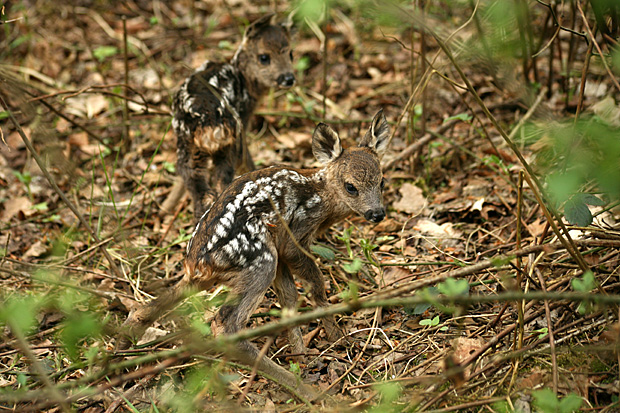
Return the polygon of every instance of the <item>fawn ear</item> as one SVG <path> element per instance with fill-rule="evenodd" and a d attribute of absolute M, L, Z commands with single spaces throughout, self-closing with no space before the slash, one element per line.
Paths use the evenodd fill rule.
<path fill-rule="evenodd" d="M 389 141 L 389 126 L 381 108 L 374 117 L 368 130 L 360 142 L 359 147 L 367 147 L 375 151 L 381 159 L 387 148 Z"/>
<path fill-rule="evenodd" d="M 246 29 L 244 34 L 244 38 L 248 39 L 254 37 L 259 33 L 265 28 L 272 24 L 272 21 L 275 16 L 275 13 L 270 13 L 261 17 L 249 25 Z"/>
<path fill-rule="evenodd" d="M 340 139 L 337 133 L 330 127 L 324 123 L 320 123 L 316 128 L 313 134 L 312 143 L 312 149 L 314 155 L 318 161 L 325 165 L 339 157 L 343 150 L 342 148 Z"/>

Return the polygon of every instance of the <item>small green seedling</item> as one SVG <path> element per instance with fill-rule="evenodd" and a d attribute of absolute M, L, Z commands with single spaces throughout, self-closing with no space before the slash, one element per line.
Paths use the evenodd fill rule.
<path fill-rule="evenodd" d="M 16 171 L 12 171 L 13 173 L 20 182 L 24 185 L 29 199 L 32 201 L 33 199 L 30 186 L 32 181 L 32 177 L 30 173 L 31 172 L 26 171 L 22 172 Z"/>
<path fill-rule="evenodd" d="M 424 319 L 419 322 L 420 325 L 424 326 L 428 326 L 433 327 L 438 325 L 440 321 L 440 320 L 439 316 L 435 316 L 434 318 L 430 319 Z"/>
<path fill-rule="evenodd" d="M 541 339 L 547 336 L 548 334 L 548 328 L 546 327 L 533 331 L 534 333 L 538 333 L 538 339 Z"/>
<path fill-rule="evenodd" d="M 549 388 L 544 388 L 544 389 L 532 392 L 534 399 L 534 406 L 538 409 L 537 411 L 544 413 L 571 413 L 579 411 L 582 404 L 582 400 L 578 395 L 571 393 L 561 399 Z"/>
<path fill-rule="evenodd" d="M 576 278 L 572 279 L 571 284 L 574 291 L 583 293 L 588 292 L 597 287 L 597 283 L 592 271 L 586 271 L 581 278 Z M 579 304 L 578 308 L 578 312 L 583 315 L 591 311 L 592 307 L 592 303 L 589 301 L 584 301 Z"/>

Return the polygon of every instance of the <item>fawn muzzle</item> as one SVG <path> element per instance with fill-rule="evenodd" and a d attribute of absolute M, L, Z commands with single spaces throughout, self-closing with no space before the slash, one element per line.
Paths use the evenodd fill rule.
<path fill-rule="evenodd" d="M 383 208 L 379 208 L 377 209 L 369 210 L 364 213 L 364 215 L 365 219 L 371 222 L 376 223 L 380 222 L 381 221 L 385 218 L 386 214 L 385 209 Z"/>
<path fill-rule="evenodd" d="M 277 79 L 277 84 L 281 87 L 292 87 L 295 83 L 296 80 L 294 74 L 290 72 L 282 74 L 280 74 Z"/>

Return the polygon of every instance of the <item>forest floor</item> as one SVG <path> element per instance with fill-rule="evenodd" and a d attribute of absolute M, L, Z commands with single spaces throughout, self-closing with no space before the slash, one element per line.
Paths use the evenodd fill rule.
<path fill-rule="evenodd" d="M 94 412 L 179 410 L 334 411 L 373 409 L 377 411 L 572 411 L 575 404 L 586 411 L 619 411 L 619 376 L 617 344 L 620 333 L 617 304 L 620 237 L 615 225 L 616 208 L 602 211 L 587 230 L 568 226 L 578 248 L 576 253 L 562 243 L 523 174 L 518 154 L 535 167 L 546 144 L 543 136 L 534 146 L 531 129 L 576 115 L 596 113 L 596 104 L 619 95 L 599 58 L 589 62 L 584 93 L 579 93 L 588 43 L 564 30 L 553 40 L 548 8 L 535 3 L 529 13 L 541 54 L 537 60 L 501 56 L 492 64 L 470 48 L 486 12 L 443 2 L 429 8 L 427 22 L 445 39 L 455 31 L 451 44 L 458 67 L 481 99 L 479 103 L 454 65 L 429 34 L 422 37 L 404 11 L 396 25 L 361 3 L 353 7 L 335 2 L 326 21 L 313 25 L 300 22 L 293 46 L 298 85 L 288 91 L 273 91 L 260 103 L 249 130 L 250 148 L 258 168 L 280 163 L 301 167 L 317 166 L 310 147 L 315 124 L 326 120 L 349 146 L 357 144 L 377 110 L 383 109 L 394 135 L 384 160 L 388 217 L 376 226 L 355 215 L 327 230 L 313 250 L 326 280 L 330 302 L 345 309 L 336 317 L 348 340 L 330 343 L 316 320 L 301 325 L 314 361 L 294 363 L 285 333 L 254 338 L 257 347 L 269 346 L 266 354 L 325 393 L 321 400 L 305 403 L 282 386 L 229 361 L 216 351 L 187 355 L 188 329 L 207 338 L 214 300 L 189 299 L 174 313 L 156 322 L 125 360 L 113 357 L 115 331 L 131 309 L 161 294 L 183 275 L 184 250 L 193 230 L 192 205 L 187 193 L 171 212 L 161 208 L 176 179 L 176 139 L 171 129 L 170 100 L 180 83 L 205 60 L 229 60 L 240 41 L 244 26 L 282 2 L 186 1 L 67 2 L 38 1 L 12 2 L 5 7 L 0 42 L 0 297 L 0 411 L 72 411 Z M 249 329 L 277 322 L 279 305 L 271 290 L 253 317 Z M 20 135 L 27 135 L 59 190 L 53 188 Z M 608 297 L 609 306 L 571 298 L 570 293 L 592 291 L 592 297 Z M 560 50 L 572 61 L 570 70 L 561 64 Z M 498 128 L 509 134 L 516 147 L 509 147 Z M 303 295 L 300 310 L 309 310 L 313 304 Z M 566 6 L 565 21 L 578 10 Z M 579 14 L 573 21 L 585 33 Z M 544 161 L 537 173 L 544 179 Z M 124 55 L 124 30 L 129 48 Z M 74 205 L 85 223 L 68 206 Z M 19 127 L 8 117 L 9 108 Z"/>

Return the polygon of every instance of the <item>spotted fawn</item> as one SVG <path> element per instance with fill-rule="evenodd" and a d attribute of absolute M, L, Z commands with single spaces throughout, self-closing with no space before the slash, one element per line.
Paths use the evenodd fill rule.
<path fill-rule="evenodd" d="M 196 221 L 209 208 L 215 199 L 232 181 L 235 175 L 254 170 L 254 164 L 247 147 L 245 130 L 259 100 L 271 87 L 288 88 L 296 84 L 292 66 L 292 53 L 290 45 L 290 20 L 280 24 L 274 22 L 274 13 L 262 17 L 247 27 L 240 45 L 230 63 L 205 62 L 186 80 L 174 97 L 172 108 L 174 115 L 172 124 L 177 137 L 178 170 L 193 199 Z"/>
<path fill-rule="evenodd" d="M 215 316 L 213 325 L 215 334 L 231 334 L 243 329 L 272 284 L 283 308 L 295 311 L 298 296 L 293 273 L 308 284 L 310 296 L 318 307 L 328 305 L 322 273 L 308 251 L 316 235 L 355 212 L 374 223 L 381 221 L 386 214 L 382 199 L 384 184 L 380 162 L 389 141 L 389 127 L 384 115 L 379 111 L 357 147 L 343 149 L 339 135 L 323 122 L 316 127 L 312 140 L 312 151 L 323 167 L 319 169 L 300 169 L 281 166 L 275 166 L 245 174 L 233 181 L 201 217 L 188 244 L 184 277 L 173 289 L 147 305 L 131 313 L 124 325 L 120 348 L 128 347 L 130 337 L 137 337 L 159 316 L 193 291 L 206 290 L 221 284 L 228 286 L 234 299 L 228 299 Z M 247 340 L 238 344 L 234 357 L 250 366 L 257 362 L 258 369 L 274 377 L 280 382 L 296 388 L 304 397 L 313 398 L 316 394 L 311 386 L 297 382 L 294 375 L 267 358 L 258 359 L 259 350 Z M 306 353 L 300 327 L 289 329 L 289 341 L 294 353 Z M 341 335 L 333 318 L 327 317 L 322 320 L 329 340 L 335 340 Z"/>

